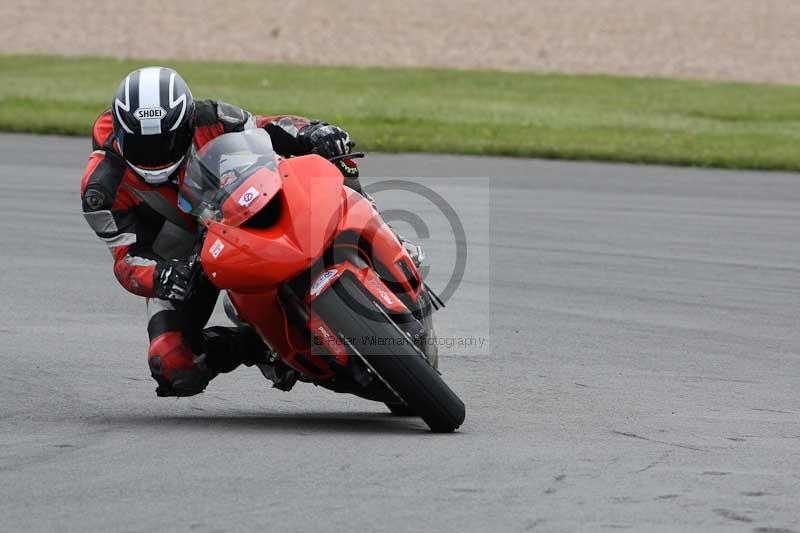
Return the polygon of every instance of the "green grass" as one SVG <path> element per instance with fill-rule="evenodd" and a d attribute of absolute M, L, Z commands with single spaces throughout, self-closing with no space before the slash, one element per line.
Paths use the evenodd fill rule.
<path fill-rule="evenodd" d="M 178 61 L 165 63 L 183 74 L 197 98 L 218 98 L 262 114 L 292 113 L 325 119 L 349 130 L 361 149 L 377 151 L 418 151 L 623 161 L 716 167 L 800 170 L 800 87 L 601 76 L 579 76 L 445 70 L 319 67 L 206 63 Z M 119 80 L 131 70 L 154 61 L 121 61 L 109 59 L 0 56 L 0 131 L 87 135 L 94 118 L 108 105 Z"/>

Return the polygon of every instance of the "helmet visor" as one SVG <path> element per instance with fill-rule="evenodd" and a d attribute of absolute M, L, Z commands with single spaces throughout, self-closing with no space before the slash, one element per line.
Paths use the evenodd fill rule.
<path fill-rule="evenodd" d="M 147 135 L 135 135 L 120 130 L 118 141 L 120 149 L 126 161 L 132 166 L 146 170 L 161 170 L 176 164 L 185 156 L 191 146 L 193 129 L 191 123 L 187 123 L 175 130 L 161 134 Z"/>

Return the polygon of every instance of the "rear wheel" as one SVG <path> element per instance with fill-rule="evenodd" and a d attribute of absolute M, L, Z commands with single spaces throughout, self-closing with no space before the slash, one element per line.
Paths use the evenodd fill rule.
<path fill-rule="evenodd" d="M 348 347 L 351 353 L 362 358 L 365 363 L 399 398 L 397 404 L 387 404 L 394 413 L 394 406 L 406 416 L 415 414 L 423 419 L 434 432 L 451 432 L 460 426 L 465 417 L 465 407 L 463 403 L 403 332 L 361 288 L 353 278 L 346 274 L 314 302 L 314 308 L 319 315 L 334 331 Z"/>

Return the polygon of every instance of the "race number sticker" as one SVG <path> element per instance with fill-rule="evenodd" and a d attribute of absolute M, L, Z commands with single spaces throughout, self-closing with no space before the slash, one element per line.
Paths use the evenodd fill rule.
<path fill-rule="evenodd" d="M 217 239 L 213 244 L 209 251 L 212 256 L 212 257 L 216 258 L 220 255 L 224 248 L 224 244 L 221 240 Z"/>
<path fill-rule="evenodd" d="M 240 206 L 246 207 L 250 205 L 258 196 L 259 194 L 258 190 L 254 187 L 250 187 L 240 198 L 238 202 Z"/>

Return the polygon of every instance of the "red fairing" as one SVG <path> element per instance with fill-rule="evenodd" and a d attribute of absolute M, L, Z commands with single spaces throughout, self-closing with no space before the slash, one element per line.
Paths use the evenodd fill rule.
<path fill-rule="evenodd" d="M 309 291 L 305 298 L 305 303 L 310 303 L 320 296 L 340 277 L 347 272 L 354 276 L 375 298 L 385 309 L 398 313 L 408 312 L 407 307 L 386 285 L 375 272 L 372 268 L 368 267 L 359 268 L 348 261 L 344 262 L 322 272 L 310 286 Z"/>
<path fill-rule="evenodd" d="M 334 357 L 338 364 L 343 366 L 347 364 L 348 360 L 347 350 L 341 340 L 332 332 L 321 318 L 312 310 L 310 313 L 308 326 L 312 336 L 312 353 L 319 354 L 322 349 Z"/>
<path fill-rule="evenodd" d="M 391 229 L 376 212 L 370 203 L 359 194 L 344 187 L 343 191 L 344 205 L 344 212 L 338 226 L 337 233 L 354 232 L 359 234 L 363 240 L 369 243 L 371 250 L 371 262 L 381 264 L 396 281 L 401 284 L 403 293 L 408 294 L 415 303 L 422 291 L 421 283 L 416 284 L 416 288 L 412 286 L 403 270 L 397 264 L 402 261 L 415 278 L 419 281 L 419 273 L 403 247 Z"/>
<path fill-rule="evenodd" d="M 272 171 L 266 168 L 261 168 L 244 184 L 234 191 L 222 207 L 224 217 L 221 224 L 232 226 L 238 226 L 262 209 L 281 189 L 281 177 L 278 171 Z"/>
<path fill-rule="evenodd" d="M 385 284 L 375 272 L 370 267 L 362 269 L 357 277 L 365 288 L 369 291 L 384 308 L 393 312 L 398 313 L 408 312 L 408 308 L 403 303 Z"/>
<path fill-rule="evenodd" d="M 222 221 L 206 220 L 207 231 L 200 259 L 208 278 L 220 289 L 226 289 L 240 317 L 252 325 L 276 351 L 285 363 L 310 379 L 323 380 L 334 376 L 329 358 L 343 366 L 347 361 L 347 350 L 323 321 L 309 307 L 306 328 L 302 332 L 291 324 L 277 293 L 284 284 L 314 266 L 341 233 L 358 234 L 370 250 L 370 260 L 381 265 L 413 302 L 418 300 L 421 288 L 417 271 L 407 254 L 393 233 L 366 199 L 343 185 L 343 177 L 334 165 L 316 155 L 281 160 L 276 173 L 263 169 L 249 178 L 222 205 Z M 390 313 L 408 313 L 408 308 L 377 274 L 371 266 L 354 265 L 348 259 L 323 270 L 311 284 L 304 301 L 309 302 L 329 289 L 342 274 L 352 275 Z M 279 214 L 273 224 L 265 229 L 248 228 L 248 220 L 267 206 L 273 207 L 279 201 Z M 413 287 L 397 263 L 402 261 L 415 279 Z M 254 197 L 246 196 L 251 189 L 257 193 Z"/>
<path fill-rule="evenodd" d="M 318 156 L 304 156 L 281 161 L 278 168 L 281 182 L 277 182 L 263 174 L 247 180 L 223 206 L 225 219 L 241 223 L 256 211 L 248 205 L 240 205 L 240 194 L 254 186 L 260 193 L 260 205 L 267 205 L 265 200 L 278 196 L 281 214 L 277 224 L 267 230 L 230 226 L 224 222 L 210 222 L 201 257 L 205 269 L 213 283 L 219 288 L 245 292 L 260 292 L 275 288 L 310 267 L 333 240 L 341 212 L 343 178 L 334 165 Z"/>

